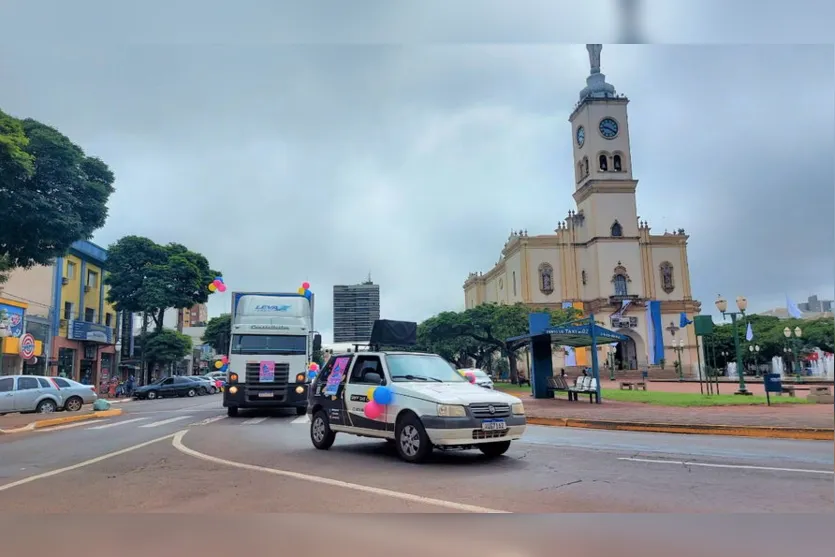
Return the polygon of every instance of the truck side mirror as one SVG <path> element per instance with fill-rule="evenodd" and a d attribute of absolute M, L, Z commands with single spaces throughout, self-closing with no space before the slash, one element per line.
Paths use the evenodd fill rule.
<path fill-rule="evenodd" d="M 320 334 L 315 334 L 313 340 L 313 351 L 320 351 L 321 349 L 322 343 L 322 339 Z"/>

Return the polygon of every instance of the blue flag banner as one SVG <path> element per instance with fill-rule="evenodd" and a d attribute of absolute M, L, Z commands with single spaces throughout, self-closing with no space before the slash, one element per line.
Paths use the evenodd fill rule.
<path fill-rule="evenodd" d="M 790 317 L 799 319 L 802 318 L 802 313 L 797 305 L 794 301 L 790 299 L 788 295 L 786 297 L 786 304 L 787 312 Z"/>
<path fill-rule="evenodd" d="M 680 322 L 679 327 L 682 328 L 686 327 L 688 325 L 693 323 L 693 321 L 688 319 L 686 313 L 681 311 L 680 316 Z"/>
<path fill-rule="evenodd" d="M 751 342 L 753 340 L 754 336 L 751 323 L 749 322 L 747 325 L 746 333 L 746 337 L 745 337 L 747 342 Z"/>

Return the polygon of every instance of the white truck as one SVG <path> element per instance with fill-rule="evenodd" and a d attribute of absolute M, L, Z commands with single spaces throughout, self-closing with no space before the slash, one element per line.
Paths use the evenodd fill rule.
<path fill-rule="evenodd" d="M 321 338 L 314 330 L 314 298 L 311 292 L 309 297 L 296 293 L 274 292 L 232 292 L 231 333 L 227 379 L 223 394 L 223 405 L 230 417 L 237 416 L 239 409 L 254 408 L 294 408 L 300 416 L 306 412 L 309 384 L 308 367 L 313 351 L 321 345 Z"/>

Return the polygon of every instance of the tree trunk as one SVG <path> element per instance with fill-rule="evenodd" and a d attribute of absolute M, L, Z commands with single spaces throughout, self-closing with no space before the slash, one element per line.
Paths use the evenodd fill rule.
<path fill-rule="evenodd" d="M 149 376 L 146 369 L 146 338 L 148 326 L 148 317 L 147 312 L 142 311 L 141 341 L 140 364 L 140 377 L 143 385 L 147 385 L 149 382 Z"/>
<path fill-rule="evenodd" d="M 509 364 L 509 370 L 510 380 L 512 384 L 518 384 L 518 375 L 516 363 L 516 356 L 514 352 L 510 351 L 506 351 L 507 356 Z"/>

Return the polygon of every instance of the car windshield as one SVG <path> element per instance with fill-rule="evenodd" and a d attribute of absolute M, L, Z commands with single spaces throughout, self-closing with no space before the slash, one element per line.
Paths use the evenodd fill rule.
<path fill-rule="evenodd" d="M 465 382 L 464 378 L 442 358 L 436 355 L 414 354 L 389 354 L 386 358 L 389 371 L 393 381 L 398 382 L 410 381 L 429 382 Z"/>
<path fill-rule="evenodd" d="M 470 371 L 479 379 L 486 379 L 490 377 L 483 371 L 478 369 L 474 369 L 472 370 L 468 370 L 466 371 Z"/>

